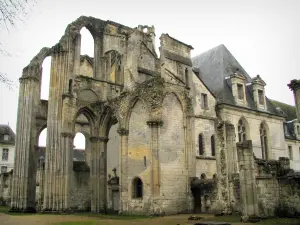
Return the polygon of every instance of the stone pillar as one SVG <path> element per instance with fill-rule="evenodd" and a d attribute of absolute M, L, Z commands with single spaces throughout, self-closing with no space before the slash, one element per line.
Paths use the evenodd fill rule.
<path fill-rule="evenodd" d="M 128 210 L 128 200 L 129 196 L 128 189 L 128 139 L 129 131 L 126 129 L 122 128 L 117 131 L 119 133 L 120 137 L 120 155 L 119 159 L 120 173 L 120 200 L 119 212 L 122 213 L 126 213 Z"/>
<path fill-rule="evenodd" d="M 65 49 L 59 44 L 55 45 L 53 48 L 50 79 L 50 91 L 48 104 L 47 127 L 47 141 L 45 165 L 45 179 L 44 202 L 43 210 L 49 210 L 54 211 L 59 210 L 59 205 L 61 204 L 59 195 L 59 191 L 61 187 L 61 178 L 60 180 L 62 161 L 61 134 L 61 130 L 63 122 L 62 119 L 63 100 L 62 95 L 68 91 L 68 81 L 70 70 L 74 70 L 71 64 L 73 61 L 73 50 Z M 71 39 L 70 41 L 69 46 L 73 43 Z"/>
<path fill-rule="evenodd" d="M 94 78 L 101 80 L 105 80 L 104 74 L 103 71 L 103 64 L 102 60 L 103 50 L 103 36 L 94 36 L 94 69 L 93 67 L 94 73 Z"/>
<path fill-rule="evenodd" d="M 59 200 L 60 209 L 64 210 L 65 211 L 70 211 L 72 204 L 70 197 L 71 193 L 72 176 L 73 172 L 73 140 L 75 135 L 72 133 L 65 132 L 61 133 L 61 141 L 62 153 L 61 157 L 62 161 L 61 170 L 60 172 L 61 176 L 59 192 L 60 199 Z"/>
<path fill-rule="evenodd" d="M 81 34 L 79 33 L 77 37 L 75 45 L 74 58 L 74 75 L 76 76 L 80 75 L 80 63 L 81 47 Z"/>
<path fill-rule="evenodd" d="M 159 127 L 163 125 L 163 121 L 147 121 L 147 123 L 151 129 L 151 137 L 150 146 L 152 155 L 151 156 L 151 196 L 154 197 L 159 197 L 160 193 L 160 170 L 159 151 Z"/>
<path fill-rule="evenodd" d="M 242 221 L 248 221 L 249 217 L 254 217 L 259 215 L 258 206 L 257 191 L 256 186 L 255 171 L 254 158 L 252 146 L 252 142 L 253 141 L 249 140 L 242 143 L 237 143 L 238 154 L 238 158 L 240 169 L 240 193 L 242 216 Z"/>
<path fill-rule="evenodd" d="M 107 170 L 106 162 L 107 154 L 107 144 L 108 138 L 106 137 L 90 137 L 91 145 L 91 149 L 92 161 L 91 166 L 92 164 L 91 171 L 91 189 L 92 193 L 91 202 L 91 211 L 94 212 L 106 212 L 107 202 L 106 190 L 107 186 L 106 170 Z"/>
<path fill-rule="evenodd" d="M 39 91 L 40 87 L 39 83 L 40 73 L 40 67 L 37 65 L 30 65 L 23 69 L 23 75 L 20 79 L 20 81 L 17 124 L 15 155 L 15 166 L 13 176 L 13 184 L 11 200 L 11 210 L 35 211 L 35 196 L 36 170 L 35 143 L 37 142 L 36 119 L 36 109 L 38 108 L 39 100 Z"/>
<path fill-rule="evenodd" d="M 3 193 L 4 189 L 4 174 L 0 173 L 0 198 L 3 198 L 4 197 Z"/>
<path fill-rule="evenodd" d="M 300 123 L 300 80 L 293 79 L 295 80 L 291 80 L 290 84 L 288 84 L 289 88 L 293 91 L 294 95 L 295 103 L 296 110 L 298 123 Z"/>
<path fill-rule="evenodd" d="M 230 207 L 228 185 L 228 172 L 227 161 L 226 130 L 226 122 L 220 120 L 216 122 L 216 128 L 215 126 L 216 134 L 215 138 L 216 144 L 216 161 L 217 165 L 218 187 L 218 201 L 216 206 L 215 207 L 219 212 L 224 213 L 226 214 L 231 212 Z"/>

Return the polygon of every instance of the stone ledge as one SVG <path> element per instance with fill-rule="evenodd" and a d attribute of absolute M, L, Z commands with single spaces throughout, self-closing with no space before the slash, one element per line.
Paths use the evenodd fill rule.
<path fill-rule="evenodd" d="M 214 156 L 196 156 L 196 159 L 211 160 L 216 160 L 216 157 Z"/>

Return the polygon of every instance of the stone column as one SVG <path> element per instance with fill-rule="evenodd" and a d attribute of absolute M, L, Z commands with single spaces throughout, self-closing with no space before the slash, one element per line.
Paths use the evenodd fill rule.
<path fill-rule="evenodd" d="M 122 213 L 126 213 L 128 210 L 128 200 L 129 196 L 128 189 L 128 139 L 129 131 L 126 129 L 122 128 L 117 131 L 119 133 L 120 137 L 120 155 L 119 159 L 120 173 L 120 200 L 119 212 Z"/>
<path fill-rule="evenodd" d="M 254 158 L 252 146 L 252 140 L 247 141 L 242 143 L 237 143 L 238 154 L 238 158 L 240 169 L 240 193 L 242 216 L 242 220 L 246 222 L 251 217 L 259 215 L 258 204 L 256 184 Z"/>
<path fill-rule="evenodd" d="M 62 132 L 61 135 L 62 158 L 62 162 L 61 169 L 60 174 L 61 172 L 61 181 L 59 191 L 61 198 L 59 199 L 60 209 L 64 210 L 65 211 L 70 211 L 71 206 L 72 208 L 72 203 L 70 198 L 71 194 L 72 175 L 73 173 L 73 140 L 75 135 L 72 133 L 66 132 Z"/>
<path fill-rule="evenodd" d="M 39 91 L 40 87 L 39 83 L 40 73 L 40 67 L 37 65 L 30 65 L 23 69 L 23 75 L 20 79 L 17 125 L 15 155 L 15 166 L 13 176 L 13 184 L 11 200 L 11 210 L 35 211 L 35 195 L 36 173 L 36 168 L 35 145 L 37 137 L 35 117 L 39 102 Z"/>
<path fill-rule="evenodd" d="M 2 197 L 3 198 L 4 184 L 4 174 L 1 173 L 0 176 L 0 199 Z"/>
<path fill-rule="evenodd" d="M 150 144 L 152 156 L 151 154 L 151 196 L 154 197 L 159 197 L 160 193 L 160 170 L 159 151 L 159 127 L 163 125 L 163 121 L 147 121 L 147 123 L 151 129 L 151 140 Z"/>
<path fill-rule="evenodd" d="M 218 120 L 215 125 L 216 137 L 215 135 L 216 149 L 216 162 L 217 166 L 218 184 L 218 197 L 219 201 L 215 207 L 219 212 L 226 213 L 224 214 L 230 213 L 229 203 L 228 182 L 228 173 L 226 147 L 226 124 L 224 121 Z"/>
<path fill-rule="evenodd" d="M 297 119 L 300 124 L 300 80 L 293 79 L 295 80 L 291 80 L 290 84 L 288 84 L 289 88 L 293 91 L 294 95 L 296 111 L 297 115 Z"/>
<path fill-rule="evenodd" d="M 60 201 L 59 192 L 61 187 L 60 180 L 60 173 L 62 161 L 61 160 L 62 156 L 61 139 L 61 130 L 63 123 L 62 118 L 63 100 L 62 95 L 68 91 L 68 79 L 71 68 L 71 61 L 73 60 L 72 56 L 73 52 L 69 49 L 65 49 L 58 43 L 53 49 L 52 57 L 50 81 L 50 89 L 48 105 L 47 128 L 47 139 L 45 175 L 44 205 L 42 210 L 49 210 L 54 211 L 59 210 Z M 69 46 L 73 43 L 71 39 L 70 41 Z"/>
<path fill-rule="evenodd" d="M 91 202 L 91 211 L 94 212 L 105 212 L 106 210 L 107 203 L 106 198 L 106 189 L 107 185 L 106 176 L 106 158 L 107 154 L 106 151 L 106 147 L 108 139 L 107 137 L 90 137 L 91 145 L 91 153 L 92 157 L 91 161 L 91 189 L 92 193 Z"/>
<path fill-rule="evenodd" d="M 74 75 L 76 76 L 80 75 L 80 63 L 81 47 L 81 34 L 79 33 L 77 37 L 75 45 L 74 58 Z"/>
<path fill-rule="evenodd" d="M 99 36 L 94 36 L 94 72 L 94 78 L 101 80 L 105 80 L 104 74 L 102 70 L 103 70 L 103 64 L 102 60 L 103 50 L 103 35 Z"/>

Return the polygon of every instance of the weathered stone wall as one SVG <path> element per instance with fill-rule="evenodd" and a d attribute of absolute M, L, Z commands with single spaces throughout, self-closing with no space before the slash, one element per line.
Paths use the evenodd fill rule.
<path fill-rule="evenodd" d="M 80 60 L 80 73 L 79 75 L 90 77 L 93 77 L 93 67 L 85 58 L 84 60 Z"/>
<path fill-rule="evenodd" d="M 132 110 L 129 123 L 128 151 L 128 181 L 129 185 L 128 189 L 129 199 L 128 198 L 129 206 L 129 211 L 133 213 L 147 213 L 150 207 L 149 200 L 151 195 L 150 188 L 151 183 L 150 176 L 150 168 L 151 163 L 150 158 L 151 154 L 150 150 L 149 137 L 149 128 L 147 124 L 148 116 L 147 109 L 145 105 L 139 99 L 135 104 Z M 143 198 L 133 199 L 133 179 L 137 177 L 143 181 Z"/>
<path fill-rule="evenodd" d="M 290 165 L 291 169 L 295 170 L 296 171 L 300 171 L 300 140 L 291 140 L 287 139 L 285 140 L 286 148 L 286 153 L 288 157 L 289 155 L 289 151 L 288 146 L 291 146 L 292 148 L 292 159 L 290 159 Z"/>
<path fill-rule="evenodd" d="M 261 114 L 247 110 L 233 108 L 228 106 L 223 108 L 219 110 L 221 118 L 225 121 L 230 121 L 234 125 L 236 137 L 238 137 L 238 123 L 241 118 L 244 118 L 248 125 L 249 129 L 247 132 L 247 139 L 253 141 L 253 152 L 257 158 L 262 158 L 261 144 L 260 139 L 260 134 L 259 129 L 262 122 L 264 122 L 267 126 L 267 130 L 269 155 L 269 159 L 277 159 L 280 157 L 287 157 L 287 155 L 284 136 L 282 124 L 283 124 L 283 118 L 270 116 L 271 115 L 261 113 Z"/>
<path fill-rule="evenodd" d="M 78 211 L 89 211 L 91 207 L 91 191 L 89 185 L 90 175 L 89 177 L 89 172 L 77 172 L 73 171 L 71 181 L 72 179 L 70 195 L 70 199 L 71 209 Z"/>
<path fill-rule="evenodd" d="M 185 153 L 185 144 L 182 106 L 174 94 L 169 94 L 164 98 L 163 105 L 162 119 L 164 123 L 160 130 L 160 148 L 159 157 L 161 165 L 161 188 L 160 193 L 163 201 L 160 203 L 163 212 L 174 213 L 187 211 L 188 207 L 187 194 L 188 183 L 187 170 L 187 161 Z"/>

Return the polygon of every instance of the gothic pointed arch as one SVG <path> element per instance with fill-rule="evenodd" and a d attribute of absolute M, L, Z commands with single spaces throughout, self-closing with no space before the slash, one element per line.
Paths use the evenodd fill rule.
<path fill-rule="evenodd" d="M 244 117 L 241 117 L 238 122 L 237 126 L 238 134 L 238 142 L 243 142 L 247 140 L 250 140 L 250 130 L 249 125 L 247 121 Z"/>

